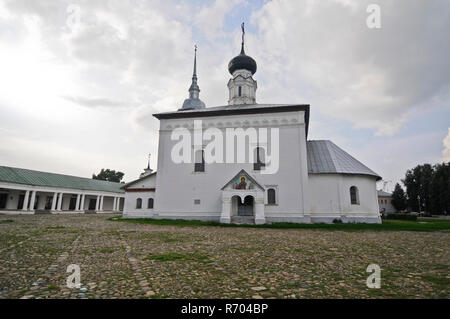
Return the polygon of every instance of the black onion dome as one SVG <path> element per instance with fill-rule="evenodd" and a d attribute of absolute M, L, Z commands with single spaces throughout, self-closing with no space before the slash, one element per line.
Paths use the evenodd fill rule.
<path fill-rule="evenodd" d="M 246 55 L 242 47 L 241 53 L 230 61 L 228 67 L 230 74 L 233 74 L 235 70 L 244 69 L 249 71 L 253 74 L 252 75 L 256 73 L 257 69 L 257 65 L 255 60 L 251 57 Z"/>

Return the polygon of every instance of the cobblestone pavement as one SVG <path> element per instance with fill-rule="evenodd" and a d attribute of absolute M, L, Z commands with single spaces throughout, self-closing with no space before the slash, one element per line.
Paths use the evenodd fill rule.
<path fill-rule="evenodd" d="M 311 230 L 290 230 L 239 228 L 161 226 L 109 221 L 110 215 L 40 215 L 36 216 L 0 216 L 0 298 L 359 298 L 449 298 L 450 276 L 450 232 L 354 232 Z M 366 269 L 369 264 L 378 264 L 381 268 L 381 289 L 368 289 L 366 285 Z M 81 288 L 66 288 L 67 266 L 75 263 L 81 268 Z"/>

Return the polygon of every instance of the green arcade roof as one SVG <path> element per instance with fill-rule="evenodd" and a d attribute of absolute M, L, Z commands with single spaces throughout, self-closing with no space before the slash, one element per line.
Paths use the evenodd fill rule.
<path fill-rule="evenodd" d="M 125 193 L 121 188 L 124 184 L 105 181 L 67 175 L 44 172 L 12 167 L 0 166 L 0 182 L 37 186 L 62 188 L 84 190 L 109 192 L 120 193 Z"/>

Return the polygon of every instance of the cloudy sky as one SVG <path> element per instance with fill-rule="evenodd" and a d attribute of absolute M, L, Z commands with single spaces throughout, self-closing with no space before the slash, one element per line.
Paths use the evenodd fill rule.
<path fill-rule="evenodd" d="M 198 69 L 202 100 L 209 106 L 225 105 L 227 101 L 228 62 L 240 49 L 240 23 L 246 21 L 246 52 L 258 62 L 258 71 L 254 77 L 258 81 L 257 102 L 262 103 L 306 103 L 311 105 L 310 139 L 330 139 L 388 180 L 395 182 L 403 177 L 406 169 L 425 162 L 435 163 L 450 159 L 450 2 L 446 0 L 288 0 L 260 1 L 240 0 L 190 1 L 86 0 L 0 0 L 0 165 L 12 166 L 89 177 L 103 167 L 124 171 L 126 182 L 135 179 L 145 165 L 148 152 L 153 154 L 152 166 L 156 167 L 158 124 L 152 113 L 177 110 L 187 96 L 192 69 L 193 44 L 198 44 Z M 381 7 L 381 29 L 367 28 L 368 7 L 373 2 Z"/>

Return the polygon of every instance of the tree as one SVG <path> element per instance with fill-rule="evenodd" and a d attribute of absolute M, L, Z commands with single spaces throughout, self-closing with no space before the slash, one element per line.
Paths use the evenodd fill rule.
<path fill-rule="evenodd" d="M 430 212 L 431 204 L 431 200 L 430 196 L 431 192 L 431 186 L 433 171 L 433 167 L 429 164 L 425 164 L 423 165 L 417 165 L 414 169 L 406 171 L 405 179 L 402 181 L 405 186 L 408 199 L 407 202 L 409 207 L 413 210 L 419 212 L 425 210 L 426 212 Z M 419 209 L 419 202 L 421 207 Z"/>
<path fill-rule="evenodd" d="M 394 190 L 392 194 L 392 200 L 391 202 L 394 207 L 397 211 L 403 211 L 406 209 L 407 205 L 407 200 L 406 195 L 403 189 L 400 185 L 401 184 L 397 183 Z"/>
<path fill-rule="evenodd" d="M 432 166 L 430 164 L 418 165 L 413 169 L 407 171 L 405 177 L 402 181 L 406 188 L 407 200 L 408 206 L 415 211 L 419 211 L 419 202 L 420 204 L 420 211 L 425 211 L 428 213 L 441 214 L 445 211 L 450 213 L 450 162 L 439 164 Z"/>
<path fill-rule="evenodd" d="M 122 172 L 108 169 L 101 169 L 100 173 L 97 175 L 93 174 L 92 179 L 101 180 L 107 181 L 120 183 L 124 175 Z"/>
<path fill-rule="evenodd" d="M 433 174 L 431 184 L 431 212 L 434 214 L 441 214 L 445 211 L 450 213 L 450 162 L 446 163 L 438 164 L 433 167 Z"/>

